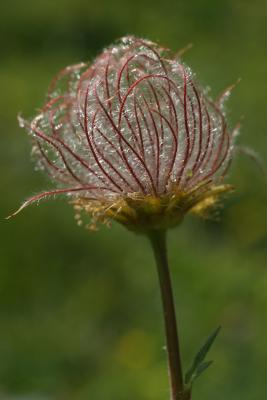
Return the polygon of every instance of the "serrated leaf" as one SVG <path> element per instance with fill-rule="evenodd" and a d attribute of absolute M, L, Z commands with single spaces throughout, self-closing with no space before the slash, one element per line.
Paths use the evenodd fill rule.
<path fill-rule="evenodd" d="M 220 325 L 207 339 L 203 346 L 201 348 L 196 355 L 192 364 L 192 365 L 186 373 L 185 376 L 185 383 L 188 384 L 192 384 L 193 380 L 195 380 L 203 371 L 209 367 L 212 362 L 210 361 L 208 362 L 204 362 L 206 356 L 217 336 L 221 328 Z"/>

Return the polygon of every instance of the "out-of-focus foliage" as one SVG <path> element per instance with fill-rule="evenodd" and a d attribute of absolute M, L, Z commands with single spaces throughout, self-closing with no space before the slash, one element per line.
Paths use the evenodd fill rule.
<path fill-rule="evenodd" d="M 30 207 L 14 220 L 1 222 L 0 281 L 0 398 L 8 398 L 67 400 L 71 399 L 162 400 L 168 398 L 168 391 L 160 300 L 155 269 L 148 244 L 144 238 L 134 235 L 115 225 L 111 230 L 104 228 L 94 235 L 76 226 L 71 207 L 62 201 L 57 200 Z M 96 1 L 88 0 L 3 0 L 0 6 L 0 36 L 1 58 L 0 62 L 1 196 L 1 218 L 11 213 L 28 195 L 50 187 L 49 180 L 34 171 L 30 158 L 30 143 L 24 132 L 18 128 L 16 117 L 20 111 L 29 118 L 43 102 L 50 79 L 61 67 L 93 58 L 101 49 L 118 37 L 129 33 L 150 38 L 177 51 L 192 42 L 195 47 L 183 56 L 204 86 L 210 85 L 213 97 L 241 77 L 227 105 L 232 125 L 241 120 L 242 128 L 239 142 L 255 149 L 267 160 L 266 80 L 267 76 L 267 3 L 262 0 L 193 0 L 189 1 L 107 0 Z M 267 181 L 249 158 L 237 154 L 229 181 L 236 186 L 236 193 L 227 199 L 219 221 L 200 221 L 188 218 L 183 225 L 170 233 L 170 256 L 177 302 L 179 325 L 185 365 L 189 366 L 196 351 L 209 333 L 220 324 L 224 326 L 210 356 L 217 361 L 195 385 L 195 400 L 230 399 L 255 400 L 266 398 L 267 332 Z"/>

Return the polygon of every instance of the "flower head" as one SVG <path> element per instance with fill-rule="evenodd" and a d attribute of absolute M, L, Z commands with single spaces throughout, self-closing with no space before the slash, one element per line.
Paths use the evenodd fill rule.
<path fill-rule="evenodd" d="M 26 127 L 34 142 L 33 151 L 39 167 L 46 170 L 56 184 L 56 188 L 33 197 L 24 203 L 21 208 L 50 195 L 65 194 L 70 197 L 78 214 L 83 211 L 91 215 L 93 224 L 98 220 L 114 219 L 136 231 L 145 231 L 151 229 L 164 229 L 178 224 L 187 212 L 203 213 L 215 203 L 219 195 L 232 188 L 222 182 L 232 157 L 232 138 L 228 131 L 224 114 L 220 103 L 212 102 L 198 85 L 190 69 L 167 50 L 150 41 L 126 36 L 116 44 L 104 50 L 91 65 L 83 64 L 68 67 L 60 72 L 51 84 L 48 95 L 48 101 L 37 116 L 30 123 L 20 118 L 20 125 Z"/>

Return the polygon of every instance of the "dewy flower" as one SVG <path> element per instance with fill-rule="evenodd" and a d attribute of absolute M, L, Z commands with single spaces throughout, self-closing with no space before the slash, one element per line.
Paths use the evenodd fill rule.
<path fill-rule="evenodd" d="M 199 87 L 190 69 L 178 58 L 171 55 L 169 51 L 149 41 L 132 37 L 124 37 L 116 44 L 104 50 L 91 65 L 83 64 L 68 67 L 59 73 L 50 86 L 48 101 L 37 116 L 30 123 L 20 118 L 20 125 L 26 127 L 34 142 L 33 151 L 39 167 L 46 170 L 56 184 L 56 188 L 39 194 L 26 201 L 20 210 L 29 204 L 51 195 L 65 194 L 71 198 L 78 215 L 84 212 L 90 214 L 93 227 L 98 220 L 103 222 L 113 219 L 135 231 L 146 232 L 150 230 L 165 229 L 177 225 L 188 212 L 203 214 L 214 204 L 222 193 L 231 190 L 231 186 L 223 183 L 232 155 L 233 145 L 220 102 L 212 102 L 205 92 Z"/>

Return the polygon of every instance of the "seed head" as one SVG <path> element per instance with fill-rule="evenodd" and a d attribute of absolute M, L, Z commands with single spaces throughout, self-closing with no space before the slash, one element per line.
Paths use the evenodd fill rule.
<path fill-rule="evenodd" d="M 143 232 L 152 229 L 166 229 L 179 223 L 187 212 L 203 214 L 216 202 L 219 195 L 232 189 L 230 185 L 223 184 L 223 180 L 231 160 L 233 147 L 232 138 L 228 131 L 220 100 L 214 103 L 196 82 L 191 70 L 178 58 L 172 56 L 169 51 L 150 41 L 126 36 L 101 53 L 92 64 L 81 64 L 68 67 L 59 73 L 50 85 L 47 103 L 30 123 L 20 118 L 20 124 L 27 129 L 33 140 L 33 150 L 39 169 L 45 169 L 57 187 L 53 190 L 44 192 L 27 200 L 20 209 L 47 196 L 64 194 L 71 198 L 78 215 L 82 212 L 90 213 L 93 227 L 97 221 L 115 219 L 133 230 Z"/>

